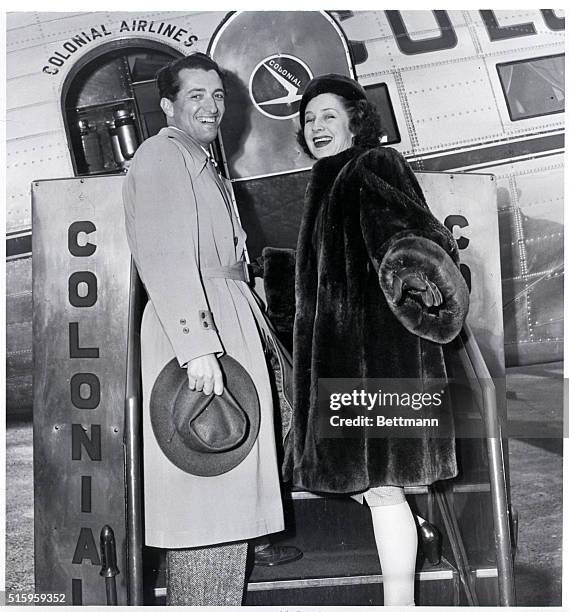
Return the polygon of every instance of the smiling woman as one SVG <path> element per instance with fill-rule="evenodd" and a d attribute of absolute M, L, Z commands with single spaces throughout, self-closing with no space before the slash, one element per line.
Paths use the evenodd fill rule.
<path fill-rule="evenodd" d="M 341 75 L 324 75 L 312 80 L 305 90 L 299 109 L 299 116 L 301 128 L 297 133 L 297 141 L 305 153 L 313 159 L 319 159 L 336 154 L 354 145 L 369 149 L 375 148 L 385 141 L 385 134 L 380 116 L 359 83 Z"/>
<path fill-rule="evenodd" d="M 385 410 L 361 420 L 332 417 L 331 427 L 358 428 L 358 436 L 329 437 L 319 418 L 318 381 L 327 378 L 445 380 L 446 372 L 442 347 L 459 333 L 468 309 L 468 288 L 458 269 L 458 248 L 450 232 L 432 216 L 414 173 L 396 150 L 380 146 L 381 122 L 360 84 L 340 74 L 326 74 L 309 81 L 300 104 L 300 142 L 315 160 L 308 185 L 296 256 L 293 386 L 293 413 L 285 451 L 284 474 L 296 487 L 319 493 L 345 494 L 370 507 L 376 544 L 382 568 L 385 605 L 414 605 L 414 575 L 417 547 L 417 530 L 402 487 L 425 485 L 457 475 L 452 412 L 448 402 L 423 407 L 424 418 L 401 423 L 396 419 L 385 419 Z M 418 429 L 401 437 L 391 428 L 403 425 Z M 387 432 L 381 438 L 370 434 L 373 426 Z M 440 425 L 446 434 L 434 435 L 433 429 Z"/>
<path fill-rule="evenodd" d="M 304 133 L 305 140 L 312 156 L 317 159 L 338 153 L 350 147 L 354 136 L 350 128 L 350 118 L 339 96 L 331 93 L 327 93 L 318 96 L 310 101 L 306 107 Z"/>

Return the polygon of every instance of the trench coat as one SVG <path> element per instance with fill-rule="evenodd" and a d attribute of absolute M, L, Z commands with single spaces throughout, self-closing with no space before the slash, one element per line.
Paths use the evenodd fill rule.
<path fill-rule="evenodd" d="M 127 238 L 137 268 L 150 300 L 144 311 L 141 331 L 145 536 L 146 545 L 164 548 L 186 548 L 247 539 L 282 530 L 284 526 L 275 443 L 271 387 L 259 327 L 259 306 L 248 285 L 240 280 L 202 277 L 201 270 L 231 265 L 242 259 L 246 237 L 232 205 L 229 182 L 219 176 L 203 148 L 178 128 L 167 127 L 143 143 L 137 150 L 125 181 L 123 192 Z M 241 463 L 226 473 L 213 477 L 202 477 L 188 474 L 170 462 L 158 446 L 150 423 L 149 402 L 154 381 L 165 364 L 175 357 L 181 367 L 194 358 L 208 353 L 229 354 L 243 365 L 254 381 L 260 402 L 260 430 L 253 448 Z M 206 327 L 199 311 L 210 311 Z"/>
<path fill-rule="evenodd" d="M 324 378 L 445 380 L 446 370 L 442 346 L 458 335 L 468 310 L 468 288 L 458 269 L 458 248 L 450 232 L 431 214 L 411 168 L 397 151 L 383 147 L 366 151 L 355 147 L 315 162 L 308 187 L 296 252 L 296 311 L 294 327 L 293 419 L 286 446 L 284 476 L 296 486 L 316 492 L 353 494 L 379 485 L 424 485 L 457 475 L 452 407 L 446 399 L 440 407 L 423 408 L 420 417 L 439 420 L 440 428 L 424 427 L 413 437 L 375 437 L 373 428 L 355 430 L 357 435 L 334 439 L 322 432 L 318 424 L 322 411 L 318 401 L 318 380 Z M 408 261 L 416 262 L 414 272 L 424 273 L 437 284 L 444 298 L 442 308 L 429 310 L 407 295 L 399 306 L 385 292 L 385 277 L 409 265 Z"/>

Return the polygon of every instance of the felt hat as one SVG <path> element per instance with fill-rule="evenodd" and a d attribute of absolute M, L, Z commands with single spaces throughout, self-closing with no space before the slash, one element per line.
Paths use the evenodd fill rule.
<path fill-rule="evenodd" d="M 260 407 L 256 388 L 250 376 L 241 364 L 227 354 L 218 359 L 224 376 L 224 390 L 222 395 L 206 395 L 202 392 L 189 389 L 186 369 L 180 367 L 176 359 L 172 359 L 160 372 L 153 386 L 150 402 L 150 414 L 152 427 L 159 446 L 169 460 L 180 469 L 197 476 L 215 476 L 229 471 L 242 462 L 250 451 L 258 435 L 260 423 Z"/>
<path fill-rule="evenodd" d="M 300 121 L 301 128 L 304 128 L 306 107 L 311 100 L 321 94 L 330 93 L 338 95 L 348 100 L 367 100 L 365 91 L 361 85 L 356 81 L 344 75 L 330 73 L 325 75 L 317 76 L 310 80 L 306 87 L 302 97 L 299 109 Z"/>

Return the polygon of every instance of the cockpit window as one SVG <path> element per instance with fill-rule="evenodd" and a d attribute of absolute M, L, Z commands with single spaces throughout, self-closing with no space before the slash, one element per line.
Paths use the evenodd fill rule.
<path fill-rule="evenodd" d="M 563 112 L 565 108 L 564 77 L 564 54 L 507 63 L 497 65 L 498 73 L 505 96 L 511 121 Z"/>
<path fill-rule="evenodd" d="M 380 83 L 365 87 L 367 97 L 375 106 L 380 116 L 383 130 L 383 136 L 381 140 L 381 144 L 392 144 L 400 142 L 401 139 L 396 120 L 387 85 L 384 83 Z"/>

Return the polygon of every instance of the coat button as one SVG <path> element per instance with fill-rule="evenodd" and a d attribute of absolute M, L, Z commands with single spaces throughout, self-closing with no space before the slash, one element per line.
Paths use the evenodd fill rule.
<path fill-rule="evenodd" d="M 186 319 L 180 319 L 179 323 L 183 326 L 186 325 L 187 322 Z"/>
<path fill-rule="evenodd" d="M 189 332 L 189 328 L 185 327 L 184 327 L 182 331 L 184 332 L 182 333 L 188 334 Z"/>

